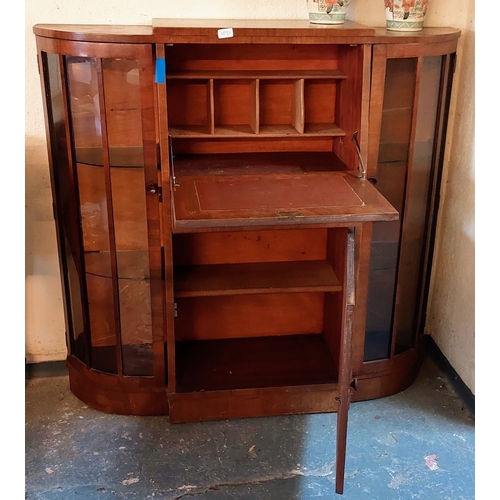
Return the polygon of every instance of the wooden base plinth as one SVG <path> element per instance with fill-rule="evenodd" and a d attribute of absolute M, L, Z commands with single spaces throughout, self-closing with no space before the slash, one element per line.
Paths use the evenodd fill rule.
<path fill-rule="evenodd" d="M 169 395 L 170 412 L 169 416 L 170 422 L 175 423 L 255 417 L 295 414 L 336 412 L 338 408 L 338 403 L 335 399 L 338 394 L 337 383 L 311 386 L 264 388 L 260 389 L 244 389 L 229 391 L 205 391 L 194 393 L 178 393 Z"/>
<path fill-rule="evenodd" d="M 337 412 L 338 403 L 335 399 L 338 394 L 337 383 L 319 383 L 307 385 L 237 389 L 233 390 L 204 390 L 167 395 L 166 386 L 155 386 L 153 378 L 145 377 L 127 377 L 120 379 L 116 376 L 89 370 L 84 364 L 71 355 L 67 361 L 71 392 L 83 402 L 96 409 L 107 413 L 144 416 L 169 415 L 170 422 L 174 423 L 295 414 Z M 358 380 L 357 390 L 352 393 L 352 401 L 361 401 L 390 396 L 406 389 L 414 382 L 420 369 L 424 353 L 423 342 L 418 348 L 412 349 L 390 360 L 363 364 L 363 371 L 353 376 Z"/>
<path fill-rule="evenodd" d="M 168 415 L 168 404 L 165 386 L 154 386 L 154 379 L 147 377 L 125 377 L 120 379 L 116 376 L 102 373 L 88 369 L 85 365 L 71 355 L 67 361 L 69 376 L 70 388 L 74 395 L 82 401 L 92 407 L 103 412 L 116 414 L 144 416 L 153 415 Z"/>

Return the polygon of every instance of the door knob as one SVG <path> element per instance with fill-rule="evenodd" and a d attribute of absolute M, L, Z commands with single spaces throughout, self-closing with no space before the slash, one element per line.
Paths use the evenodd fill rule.
<path fill-rule="evenodd" d="M 146 191 L 149 193 L 154 194 L 158 193 L 158 185 L 154 183 L 150 184 L 149 183 L 146 187 Z"/>

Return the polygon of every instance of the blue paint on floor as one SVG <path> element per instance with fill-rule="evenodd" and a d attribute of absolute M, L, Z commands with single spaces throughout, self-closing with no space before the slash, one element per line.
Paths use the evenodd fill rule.
<path fill-rule="evenodd" d="M 32 500 L 189 499 L 216 500 L 298 500 L 332 498 L 359 500 L 425 499 L 430 500 L 472 500 L 475 493 L 475 438 L 474 419 L 438 368 L 427 358 L 417 381 L 406 391 L 391 397 L 352 404 L 349 416 L 345 488 L 343 496 L 334 494 L 336 414 L 304 415 L 171 425 L 166 417 L 131 417 L 106 414 L 89 408 L 69 392 L 67 375 L 29 379 L 26 384 L 26 498 Z"/>

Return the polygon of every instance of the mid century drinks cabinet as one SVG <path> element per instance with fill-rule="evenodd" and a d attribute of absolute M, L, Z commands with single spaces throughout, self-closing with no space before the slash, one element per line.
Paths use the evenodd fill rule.
<path fill-rule="evenodd" d="M 446 28 L 429 28 L 417 33 L 394 33 L 349 22 L 342 26 L 311 25 L 306 21 L 194 21 L 157 19 L 152 26 L 35 25 L 44 102 L 52 187 L 65 304 L 70 388 L 81 400 L 102 411 L 141 415 L 168 415 L 172 422 L 317 412 L 338 412 L 337 491 L 342 492 L 348 403 L 397 393 L 412 383 L 420 367 L 423 328 L 446 126 L 458 31 Z"/>

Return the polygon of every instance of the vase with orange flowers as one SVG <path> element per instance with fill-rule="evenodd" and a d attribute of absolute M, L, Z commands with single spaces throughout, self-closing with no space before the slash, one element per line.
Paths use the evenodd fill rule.
<path fill-rule="evenodd" d="M 307 0 L 309 15 L 309 19 L 311 23 L 324 24 L 344 24 L 346 17 L 346 13 L 350 0 Z"/>
<path fill-rule="evenodd" d="M 428 0 L 385 0 L 386 16 L 386 25 L 388 30 L 395 31 L 419 31 L 423 29 L 425 16 L 428 8 Z"/>

